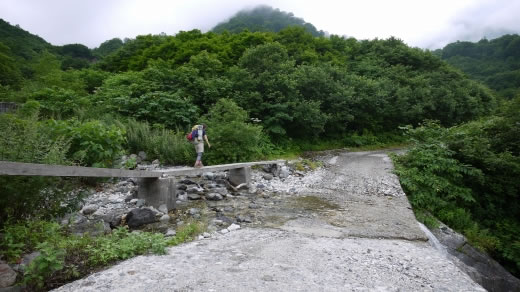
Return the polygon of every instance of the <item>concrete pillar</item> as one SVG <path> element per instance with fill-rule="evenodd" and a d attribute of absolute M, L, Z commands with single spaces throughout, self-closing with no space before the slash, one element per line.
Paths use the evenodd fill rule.
<path fill-rule="evenodd" d="M 235 186 L 245 183 L 248 187 L 250 186 L 251 178 L 251 168 L 252 167 L 248 166 L 243 168 L 230 169 L 228 175 L 228 179 L 231 184 Z"/>
<path fill-rule="evenodd" d="M 169 211 L 175 208 L 176 196 L 176 182 L 175 178 L 143 178 L 139 180 L 138 187 L 138 198 L 146 200 L 147 205 L 152 206 L 157 209 L 162 205 L 165 204 L 168 210 Z"/>

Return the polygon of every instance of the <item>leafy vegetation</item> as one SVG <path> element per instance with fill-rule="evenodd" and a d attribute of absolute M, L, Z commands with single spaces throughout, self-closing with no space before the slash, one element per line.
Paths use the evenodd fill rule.
<path fill-rule="evenodd" d="M 0 227 L 9 219 L 13 220 L 37 216 L 44 218 L 49 218 L 64 213 L 75 206 L 81 195 L 75 196 L 70 194 L 73 180 L 54 177 L 39 177 L 17 176 L 12 177 L 0 176 Z M 65 137 L 54 137 L 44 123 L 38 121 L 38 103 L 26 103 L 17 115 L 6 114 L 0 115 L 0 155 L 0 160 L 26 162 L 31 162 L 51 164 L 70 164 L 65 154 L 70 146 L 70 140 Z"/>
<path fill-rule="evenodd" d="M 520 182 L 517 178 L 520 174 L 520 149 L 519 145 L 520 123 L 518 112 L 520 108 L 520 97 L 508 102 L 497 115 L 449 128 L 441 128 L 438 123 L 429 122 L 415 129 L 407 129 L 415 145 L 403 156 L 395 157 L 396 169 L 403 187 L 408 195 L 418 217 L 429 224 L 433 223 L 431 215 L 457 230 L 464 233 L 474 245 L 488 252 L 500 261 L 515 275 L 520 275 L 520 210 L 519 199 Z"/>
<path fill-rule="evenodd" d="M 166 238 L 161 234 L 145 232 L 130 232 L 124 227 L 115 230 L 107 236 L 93 237 L 68 234 L 67 229 L 56 223 L 45 221 L 28 221 L 24 223 L 10 224 L 3 227 L 4 240 L 0 244 L 0 250 L 9 262 L 17 262 L 21 255 L 36 251 L 41 252 L 25 270 L 24 275 L 21 281 L 33 290 L 45 290 L 59 286 L 66 282 L 83 276 L 95 269 L 120 260 L 147 253 L 164 254 L 167 246 L 173 246 L 191 240 L 202 231 L 202 225 L 195 223 L 189 223 L 178 229 L 176 237 Z"/>

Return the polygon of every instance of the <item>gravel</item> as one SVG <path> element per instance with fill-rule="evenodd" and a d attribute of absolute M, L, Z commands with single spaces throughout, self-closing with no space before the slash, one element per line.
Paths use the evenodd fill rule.
<path fill-rule="evenodd" d="M 265 176 L 265 172 L 256 169 L 252 174 L 252 186 L 263 185 L 261 189 L 253 188 L 243 195 L 216 201 L 205 201 L 220 217 L 209 220 L 211 226 L 219 228 L 201 236 L 198 240 L 168 249 L 168 254 L 161 256 L 140 256 L 120 263 L 110 268 L 59 288 L 55 291 L 312 291 L 485 291 L 458 268 L 444 255 L 432 247 L 417 221 L 395 175 L 391 174 L 392 164 L 385 152 L 357 152 L 325 155 L 317 158 L 324 162 L 324 167 L 304 174 L 291 175 L 289 168 L 284 168 L 282 178 Z M 229 220 L 238 217 L 252 219 L 236 224 Z M 224 211 L 227 206 L 234 207 Z"/>

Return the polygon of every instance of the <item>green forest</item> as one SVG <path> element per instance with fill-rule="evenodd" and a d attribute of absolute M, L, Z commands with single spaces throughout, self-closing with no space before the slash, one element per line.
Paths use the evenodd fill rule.
<path fill-rule="evenodd" d="M 520 276 L 520 119 L 520 39 L 518 35 L 507 35 L 495 40 L 483 40 L 477 43 L 457 42 L 435 52 L 410 47 L 397 38 L 361 40 L 334 35 L 326 36 L 312 25 L 288 13 L 262 6 L 257 10 L 242 12 L 206 33 L 197 30 L 181 31 L 174 35 L 140 35 L 133 39 L 110 39 L 93 50 L 81 44 L 53 46 L 41 38 L 0 19 L 0 102 L 14 102 L 19 106 L 16 111 L 0 115 L 0 160 L 119 168 L 122 155 L 145 151 L 151 159 L 159 159 L 162 165 L 193 165 L 194 151 L 184 137 L 194 124 L 206 123 L 212 147 L 203 158 L 209 164 L 240 162 L 279 157 L 304 151 L 366 146 L 405 144 L 410 148 L 405 156 L 394 157 L 397 173 L 419 220 L 432 227 L 440 220 L 463 234 L 477 247 L 493 256 L 516 276 Z M 69 179 L 16 177 L 9 178 L 0 176 L 0 227 L 28 218 L 49 219 L 68 211 L 77 202 L 68 200 L 67 192 L 80 182 Z"/>
<path fill-rule="evenodd" d="M 460 69 L 470 77 L 483 83 L 500 95 L 508 99 L 518 96 L 520 87 L 520 37 L 517 33 L 513 35 L 505 35 L 495 39 L 489 40 L 485 38 L 476 43 L 459 41 L 454 43 L 449 44 L 442 49 L 434 52 L 444 60 Z"/>

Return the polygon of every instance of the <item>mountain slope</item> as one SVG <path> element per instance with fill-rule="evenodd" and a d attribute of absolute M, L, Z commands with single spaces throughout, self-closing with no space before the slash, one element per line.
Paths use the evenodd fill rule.
<path fill-rule="evenodd" d="M 18 26 L 14 26 L 0 18 L 0 42 L 9 47 L 13 55 L 20 57 L 26 60 L 30 59 L 45 50 L 50 50 L 53 46 L 40 37 L 36 35 L 30 33 L 24 30 Z"/>
<path fill-rule="evenodd" d="M 251 10 L 243 10 L 239 12 L 228 21 L 219 24 L 212 29 L 213 32 L 222 33 L 220 32 L 228 31 L 234 33 L 238 33 L 246 29 L 253 32 L 258 31 L 268 31 L 277 32 L 289 26 L 298 26 L 303 27 L 314 36 L 320 36 L 324 35 L 324 31 L 319 31 L 310 23 L 305 22 L 303 19 L 296 17 L 291 13 L 286 12 L 267 6 L 259 6 Z"/>
<path fill-rule="evenodd" d="M 508 98 L 512 98 L 520 93 L 520 37 L 517 33 L 512 35 L 507 35 L 491 40 L 483 39 L 476 43 L 468 42 L 457 42 L 449 44 L 442 49 L 435 52 L 449 63 L 460 69 L 473 78 L 482 82 L 498 92 L 502 96 Z"/>

